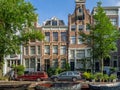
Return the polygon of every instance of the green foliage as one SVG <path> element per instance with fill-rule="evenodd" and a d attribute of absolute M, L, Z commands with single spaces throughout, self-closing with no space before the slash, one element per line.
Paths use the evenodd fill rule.
<path fill-rule="evenodd" d="M 91 73 L 90 78 L 91 79 L 95 79 L 95 75 Z"/>
<path fill-rule="evenodd" d="M 32 5 L 31 3 L 27 2 L 24 1 L 26 0 L 0 0 L 0 14 L 1 12 L 0 17 L 0 44 L 1 42 L 0 47 L 0 54 L 5 55 L 12 54 L 10 53 L 14 54 L 15 52 L 19 53 L 20 52 L 19 49 L 20 41 L 19 36 L 15 34 L 15 33 L 19 31 L 20 32 L 22 31 L 25 26 L 29 27 L 33 25 L 33 22 L 35 22 L 37 17 L 37 15 L 35 13 L 35 9 Z"/>
<path fill-rule="evenodd" d="M 108 81 L 109 80 L 109 76 L 107 74 L 103 74 L 103 81 L 106 81 L 104 80 Z"/>
<path fill-rule="evenodd" d="M 95 21 L 95 23 L 92 27 L 92 33 L 94 38 L 93 39 L 94 45 L 93 43 L 94 51 L 94 56 L 98 56 L 97 57 L 95 57 L 99 59 L 101 63 L 100 62 L 101 66 L 101 72 L 103 72 L 103 59 L 110 57 L 110 53 L 113 49 L 113 51 L 117 50 L 116 43 L 116 42 L 118 39 L 120 34 L 116 27 L 114 26 L 113 26 L 110 20 L 104 11 L 104 10 L 101 6 L 101 1 L 100 3 L 99 1 L 97 6 L 95 15 L 93 17 Z"/>
<path fill-rule="evenodd" d="M 112 73 L 116 72 L 116 68 L 112 67 L 110 69 L 111 74 Z"/>
<path fill-rule="evenodd" d="M 111 74 L 109 78 L 110 80 L 117 79 L 117 76 L 113 74 Z"/>
<path fill-rule="evenodd" d="M 80 32 L 80 36 L 81 34 L 83 38 L 84 41 L 85 39 L 85 41 L 89 39 L 89 42 L 87 44 L 92 47 L 92 53 L 91 53 L 94 61 L 96 59 L 99 60 L 100 60 L 100 64 L 101 68 L 100 69 L 102 73 L 103 71 L 103 60 L 109 57 L 110 58 L 111 53 L 109 52 L 114 51 L 118 50 L 117 49 L 116 41 L 117 41 L 120 35 L 120 33 L 115 26 L 113 26 L 109 18 L 106 14 L 104 10 L 101 5 L 101 2 L 98 2 L 97 4 L 97 8 L 95 8 L 95 12 L 96 12 L 93 16 L 94 21 L 95 21 L 93 25 L 90 25 L 90 34 L 85 34 L 84 32 Z"/>
<path fill-rule="evenodd" d="M 25 37 L 21 35 L 18 34 L 24 31 L 22 30 L 29 28 L 29 29 L 33 27 L 35 25 L 32 23 L 36 22 L 37 18 L 37 14 L 35 13 L 35 9 L 31 3 L 30 2 L 26 2 L 26 0 L 0 0 L 0 8 L 1 6 L 0 10 L 0 70 L 3 64 L 1 62 L 4 62 L 4 56 L 12 54 L 20 53 L 20 44 L 23 44 L 23 41 L 33 38 L 37 38 L 35 39 L 41 40 L 41 36 L 42 37 L 44 36 L 40 34 L 42 33 L 38 31 L 33 31 L 25 34 L 29 34 L 28 35 L 28 38 L 27 35 L 25 35 Z"/>
<path fill-rule="evenodd" d="M 91 75 L 92 74 L 88 72 L 84 72 L 83 75 L 84 78 L 86 79 L 90 79 Z"/>
<path fill-rule="evenodd" d="M 19 65 L 14 67 L 15 73 L 16 71 L 18 76 L 25 74 L 24 73 L 25 67 L 23 65 Z"/>
<path fill-rule="evenodd" d="M 48 76 L 51 77 L 53 74 L 54 76 L 55 71 L 53 70 L 55 69 L 49 68 L 47 71 Z"/>
<path fill-rule="evenodd" d="M 64 71 L 69 71 L 70 69 L 70 67 L 69 63 L 66 63 Z"/>
<path fill-rule="evenodd" d="M 56 68 L 50 68 L 47 70 L 48 76 L 56 75 L 64 71 L 64 70 L 58 67 Z"/>
<path fill-rule="evenodd" d="M 102 80 L 103 78 L 103 73 L 98 72 L 98 73 L 95 74 L 96 80 Z"/>
<path fill-rule="evenodd" d="M 23 31 L 21 37 L 22 35 L 21 39 L 22 43 L 28 44 L 26 43 L 30 40 L 36 40 L 36 39 L 40 41 L 44 39 L 44 35 L 40 30 L 32 29 L 33 30 L 29 30 L 25 32 L 26 31 Z"/>
<path fill-rule="evenodd" d="M 56 75 L 62 72 L 62 69 L 58 67 L 58 68 L 55 69 L 55 75 Z"/>

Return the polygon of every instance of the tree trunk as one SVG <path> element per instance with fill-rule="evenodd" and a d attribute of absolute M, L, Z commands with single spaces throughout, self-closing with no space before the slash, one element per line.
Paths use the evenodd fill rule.
<path fill-rule="evenodd" d="M 100 69 L 101 73 L 103 73 L 104 65 L 103 58 L 101 58 L 101 71 Z"/>
<path fill-rule="evenodd" d="M 0 55 L 0 77 L 3 76 L 2 72 L 3 74 L 3 69 L 4 57 L 3 55 Z"/>

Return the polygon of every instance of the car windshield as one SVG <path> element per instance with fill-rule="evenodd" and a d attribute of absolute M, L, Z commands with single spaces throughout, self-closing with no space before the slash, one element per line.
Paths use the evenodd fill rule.
<path fill-rule="evenodd" d="M 75 75 L 79 75 L 81 73 L 77 72 L 74 72 Z"/>
<path fill-rule="evenodd" d="M 60 76 L 66 76 L 67 74 L 68 73 L 64 72 L 60 74 L 58 75 Z"/>

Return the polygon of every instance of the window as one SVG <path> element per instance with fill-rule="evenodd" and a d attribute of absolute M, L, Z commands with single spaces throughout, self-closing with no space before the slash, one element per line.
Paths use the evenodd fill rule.
<path fill-rule="evenodd" d="M 38 46 L 38 54 L 40 54 L 40 46 Z"/>
<path fill-rule="evenodd" d="M 45 59 L 44 64 L 45 62 L 45 71 L 47 71 L 50 67 L 50 60 L 49 59 Z"/>
<path fill-rule="evenodd" d="M 36 50 L 35 52 L 35 46 L 31 46 L 30 48 L 31 52 L 31 55 L 35 54 Z"/>
<path fill-rule="evenodd" d="M 21 61 L 19 60 L 17 60 L 17 65 L 20 65 L 21 63 Z"/>
<path fill-rule="evenodd" d="M 118 13 L 118 11 L 116 10 L 105 10 L 107 16 L 108 15 L 117 15 Z"/>
<path fill-rule="evenodd" d="M 113 64 L 114 67 L 117 67 L 117 61 L 114 61 Z"/>
<path fill-rule="evenodd" d="M 79 7 L 78 12 L 81 13 L 82 11 L 81 7 L 80 9 Z"/>
<path fill-rule="evenodd" d="M 25 49 L 25 55 L 28 55 L 28 46 L 26 46 Z"/>
<path fill-rule="evenodd" d="M 45 41 L 48 42 L 50 41 L 50 32 L 45 32 Z"/>
<path fill-rule="evenodd" d="M 45 52 L 44 50 L 45 54 L 50 54 L 50 46 L 46 45 L 45 48 Z"/>
<path fill-rule="evenodd" d="M 71 31 L 75 31 L 76 29 L 76 25 L 72 25 L 71 27 Z"/>
<path fill-rule="evenodd" d="M 10 58 L 12 58 L 19 57 L 15 54 L 12 54 L 11 53 Z"/>
<path fill-rule="evenodd" d="M 53 32 L 53 41 L 58 41 L 58 32 Z"/>
<path fill-rule="evenodd" d="M 61 59 L 61 67 L 62 69 L 65 68 L 66 63 L 66 59 Z"/>
<path fill-rule="evenodd" d="M 34 68 L 35 70 L 35 58 L 30 58 L 30 68 Z"/>
<path fill-rule="evenodd" d="M 115 59 L 113 60 L 117 60 L 117 56 L 112 57 Z"/>
<path fill-rule="evenodd" d="M 66 41 L 67 40 L 67 36 L 66 32 L 61 32 L 61 41 Z"/>
<path fill-rule="evenodd" d="M 66 46 L 61 46 L 60 53 L 61 55 L 65 55 L 66 53 Z"/>
<path fill-rule="evenodd" d="M 79 31 L 80 31 L 84 30 L 84 25 L 79 25 Z"/>
<path fill-rule="evenodd" d="M 58 60 L 57 59 L 53 59 L 52 63 L 52 67 L 55 68 L 59 67 L 58 66 Z"/>
<path fill-rule="evenodd" d="M 84 58 L 85 56 L 85 50 L 76 50 L 76 57 L 79 58 Z"/>
<path fill-rule="evenodd" d="M 25 67 L 28 68 L 29 68 L 29 59 L 25 59 Z"/>
<path fill-rule="evenodd" d="M 45 24 L 45 26 L 50 26 L 51 25 L 51 21 L 47 21 Z"/>
<path fill-rule="evenodd" d="M 111 18 L 110 20 L 113 25 L 116 26 L 117 24 L 117 19 L 115 18 Z"/>
<path fill-rule="evenodd" d="M 70 50 L 70 57 L 73 58 L 75 57 L 75 51 L 74 50 Z"/>
<path fill-rule="evenodd" d="M 79 20 L 84 20 L 84 14 L 82 12 L 82 14 L 77 16 L 76 19 Z"/>
<path fill-rule="evenodd" d="M 75 44 L 76 42 L 76 37 L 75 36 L 71 36 L 71 44 Z"/>
<path fill-rule="evenodd" d="M 53 47 L 53 54 L 58 54 L 58 47 L 59 46 L 55 45 Z"/>
<path fill-rule="evenodd" d="M 83 61 L 82 61 L 79 59 L 77 59 L 76 62 L 76 67 L 77 69 L 84 68 Z"/>
<path fill-rule="evenodd" d="M 90 29 L 90 25 L 88 24 L 86 24 L 86 30 L 89 31 Z"/>
<path fill-rule="evenodd" d="M 72 72 L 68 72 L 68 76 L 72 76 L 74 74 Z"/>
<path fill-rule="evenodd" d="M 87 49 L 87 57 L 90 57 L 91 55 L 91 49 Z"/>
<path fill-rule="evenodd" d="M 67 72 L 64 72 L 59 75 L 61 76 L 67 76 Z"/>
<path fill-rule="evenodd" d="M 78 39 L 78 44 L 82 44 L 83 43 L 82 40 L 82 36 L 79 36 Z"/>
<path fill-rule="evenodd" d="M 52 26 L 57 26 L 57 21 L 56 20 L 52 20 Z"/>

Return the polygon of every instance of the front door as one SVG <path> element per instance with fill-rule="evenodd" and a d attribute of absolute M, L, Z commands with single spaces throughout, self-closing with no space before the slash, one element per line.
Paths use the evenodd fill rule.
<path fill-rule="evenodd" d="M 99 62 L 95 62 L 95 71 L 98 72 L 99 70 Z"/>
<path fill-rule="evenodd" d="M 74 71 L 75 66 L 74 68 L 75 64 L 74 66 L 75 63 L 74 62 L 70 62 L 70 65 L 71 71 Z"/>
<path fill-rule="evenodd" d="M 40 63 L 37 63 L 37 71 L 40 71 Z"/>
<path fill-rule="evenodd" d="M 50 60 L 49 59 L 45 59 L 45 71 L 47 71 L 50 67 Z"/>

